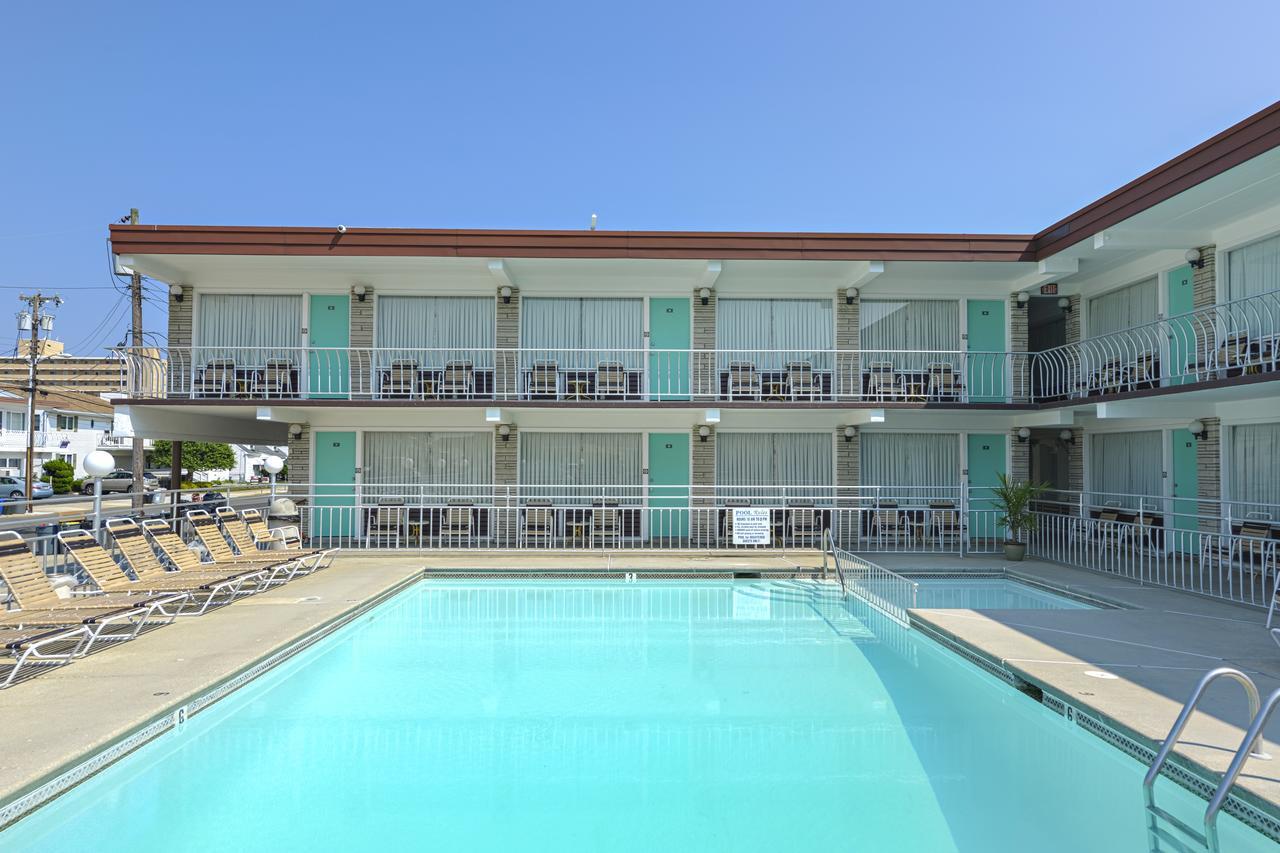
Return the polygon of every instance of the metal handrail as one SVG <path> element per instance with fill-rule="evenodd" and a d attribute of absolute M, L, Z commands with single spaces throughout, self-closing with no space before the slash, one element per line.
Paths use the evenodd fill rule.
<path fill-rule="evenodd" d="M 1246 762 L 1250 758 L 1270 758 L 1265 754 L 1258 754 L 1257 749 L 1260 745 L 1262 732 L 1280 702 L 1280 687 L 1270 693 L 1263 706 L 1252 715 L 1251 723 L 1224 776 L 1206 810 L 1204 818 L 1205 836 L 1211 851 L 1219 850 L 1217 834 L 1216 820 L 1219 813 Z"/>

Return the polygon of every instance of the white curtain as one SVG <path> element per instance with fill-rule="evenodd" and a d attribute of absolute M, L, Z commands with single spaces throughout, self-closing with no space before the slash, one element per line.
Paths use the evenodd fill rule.
<path fill-rule="evenodd" d="M 1231 433 L 1230 464 L 1230 486 L 1231 500 L 1241 502 L 1232 505 L 1233 518 L 1243 518 L 1250 512 L 1266 513 L 1273 521 L 1280 520 L 1280 422 L 1234 426 Z"/>
<path fill-rule="evenodd" d="M 442 503 L 452 498 L 479 499 L 488 495 L 492 477 L 492 432 L 377 432 L 369 431 L 363 435 L 363 481 L 366 500 L 375 500 L 379 497 L 402 496 L 429 504 Z"/>
<path fill-rule="evenodd" d="M 490 297 L 390 296 L 378 296 L 377 300 L 375 346 L 379 348 L 379 363 L 385 365 L 396 359 L 416 361 L 421 367 L 442 368 L 448 361 L 469 360 L 477 367 L 492 367 L 495 336 L 495 300 Z"/>
<path fill-rule="evenodd" d="M 829 352 L 834 347 L 834 318 L 832 301 L 828 299 L 749 299 L 732 298 L 716 300 L 716 344 L 718 350 L 746 350 L 721 356 L 722 368 L 732 361 L 748 361 L 763 369 L 783 370 L 788 362 L 807 361 L 817 370 L 831 369 Z"/>
<path fill-rule="evenodd" d="M 959 368 L 959 357 L 939 356 L 940 352 L 955 352 L 961 349 L 960 328 L 960 302 L 953 300 L 873 300 L 863 299 L 859 309 L 860 343 L 865 362 L 890 362 L 899 370 L 925 370 L 931 362 L 947 362 Z"/>
<path fill-rule="evenodd" d="M 521 494 L 527 498 L 550 498 L 557 502 L 589 503 L 593 498 L 616 498 L 625 502 L 638 500 L 641 494 L 642 478 L 642 435 L 638 433 L 562 433 L 525 431 L 519 437 L 519 471 Z"/>
<path fill-rule="evenodd" d="M 199 366 L 213 359 L 233 359 L 237 365 L 261 366 L 269 359 L 286 359 L 296 364 L 300 363 L 300 353 L 291 351 L 302 346 L 303 300 L 300 295 L 202 294 L 198 297 L 195 338 L 198 350 L 192 361 Z"/>
<path fill-rule="evenodd" d="M 1113 502 L 1127 509 L 1140 509 L 1139 501 L 1143 500 L 1146 509 L 1158 509 L 1163 490 L 1163 449 L 1161 433 L 1157 431 L 1095 434 L 1091 439 L 1090 466 L 1091 502 L 1098 504 Z M 1151 496 L 1144 499 L 1119 495 Z"/>
<path fill-rule="evenodd" d="M 923 505 L 932 499 L 955 499 L 960 480 L 959 436 L 955 434 L 874 432 L 863 430 L 860 434 L 860 474 L 864 492 L 870 497 L 898 500 L 901 505 Z"/>
<path fill-rule="evenodd" d="M 1235 300 L 1268 292 L 1280 290 L 1280 234 L 1228 252 L 1226 299 Z"/>
<path fill-rule="evenodd" d="M 1152 278 L 1090 299 L 1088 303 L 1088 334 L 1091 338 L 1109 334 L 1152 322 L 1158 319 L 1158 279 Z"/>
<path fill-rule="evenodd" d="M 774 499 L 799 497 L 819 499 L 827 498 L 834 481 L 831 433 L 749 433 L 719 432 L 716 436 L 716 482 L 722 498 L 754 498 L 762 501 Z"/>
<path fill-rule="evenodd" d="M 531 298 L 521 300 L 521 347 L 536 351 L 525 355 L 524 362 L 554 360 L 561 369 L 595 369 L 600 362 L 622 362 L 628 370 L 638 370 L 643 366 L 644 330 L 643 299 L 617 298 Z"/>

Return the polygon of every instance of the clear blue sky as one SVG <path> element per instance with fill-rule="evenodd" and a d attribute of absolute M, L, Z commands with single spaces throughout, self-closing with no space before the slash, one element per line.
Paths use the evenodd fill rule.
<path fill-rule="evenodd" d="M 80 352 L 122 339 L 128 321 L 107 276 L 105 226 L 133 206 L 151 223 L 550 228 L 584 228 L 594 210 L 606 229 L 719 229 L 1026 232 L 1039 229 L 1279 98 L 1275 55 L 1280 12 L 1273 2 L 1022 2 L 522 3 L 324 2 L 12 3 L 5 12 L 0 253 L 0 297 L 17 310 L 18 287 L 59 290 L 66 298 L 57 334 Z M 162 333 L 163 308 L 151 307 L 145 322 Z"/>

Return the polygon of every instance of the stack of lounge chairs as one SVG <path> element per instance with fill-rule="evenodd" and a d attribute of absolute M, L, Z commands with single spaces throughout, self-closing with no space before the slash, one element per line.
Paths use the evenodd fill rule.
<path fill-rule="evenodd" d="M 33 670 L 70 663 L 105 644 L 131 640 L 145 630 L 173 622 L 176 618 L 199 616 L 217 607 L 323 568 L 331 562 L 332 551 L 304 550 L 297 529 L 269 530 L 259 510 L 248 510 L 241 514 L 223 506 L 215 517 L 200 509 L 188 512 L 188 521 L 209 560 L 204 562 L 164 520 L 110 519 L 104 536 L 115 546 L 114 553 L 86 530 L 61 531 L 57 538 L 77 569 L 77 584 L 59 593 L 28 545 L 16 532 L 0 532 L 0 579 L 8 591 L 9 610 L 0 610 L 0 688 L 7 687 Z"/>

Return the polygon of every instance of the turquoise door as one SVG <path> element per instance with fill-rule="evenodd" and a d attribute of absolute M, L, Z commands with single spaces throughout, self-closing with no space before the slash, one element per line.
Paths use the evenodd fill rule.
<path fill-rule="evenodd" d="M 316 484 L 311 528 L 312 536 L 329 537 L 351 536 L 355 530 L 356 432 L 318 432 L 314 434 L 315 452 L 314 476 Z"/>
<path fill-rule="evenodd" d="M 1172 456 L 1174 530 L 1198 531 L 1198 467 L 1196 447 L 1197 442 L 1190 431 L 1186 429 L 1171 430 Z M 1183 534 L 1174 536 L 1173 549 L 1198 553 L 1198 537 Z"/>
<path fill-rule="evenodd" d="M 309 323 L 309 347 L 308 394 L 314 398 L 345 398 L 349 396 L 350 387 L 349 355 L 348 350 L 350 338 L 349 296 L 311 295 L 310 300 Z"/>
<path fill-rule="evenodd" d="M 1006 473 L 1006 436 L 1002 434 L 968 434 L 967 439 L 967 453 L 968 475 L 970 487 L 970 516 L 968 522 L 970 538 L 974 540 L 992 540 L 1003 537 L 1004 531 L 996 524 L 997 514 L 990 489 L 998 484 L 998 475 Z"/>
<path fill-rule="evenodd" d="M 1006 397 L 1006 361 L 1005 302 L 1001 300 L 967 300 L 967 343 L 966 390 L 970 402 L 1002 402 Z"/>
<path fill-rule="evenodd" d="M 1192 379 L 1187 366 L 1195 361 L 1196 346 L 1195 327 L 1192 321 L 1185 316 L 1194 309 L 1194 287 L 1193 270 L 1189 264 L 1168 272 L 1167 286 L 1169 329 L 1169 366 L 1161 371 L 1163 376 L 1168 377 L 1168 384 L 1181 384 Z"/>
<path fill-rule="evenodd" d="M 688 534 L 690 467 L 690 435 L 686 433 L 667 434 L 651 433 L 648 438 L 649 490 L 649 540 L 684 539 Z"/>
<path fill-rule="evenodd" d="M 691 342 L 691 303 L 689 298 L 650 298 L 649 306 L 650 349 L 654 351 L 649 354 L 648 388 L 651 399 L 672 400 L 689 398 L 689 351 Z"/>

